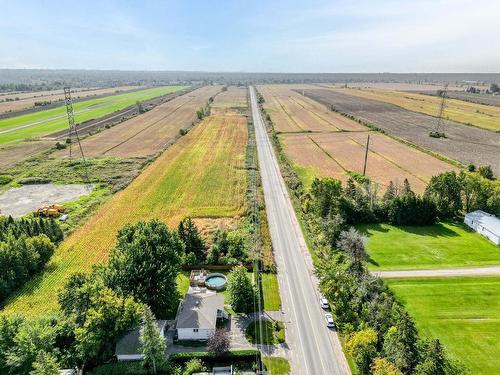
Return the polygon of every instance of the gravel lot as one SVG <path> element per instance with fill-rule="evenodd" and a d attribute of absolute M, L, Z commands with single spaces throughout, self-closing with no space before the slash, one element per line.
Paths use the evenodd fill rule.
<path fill-rule="evenodd" d="M 39 208 L 47 205 L 75 200 L 81 196 L 88 194 L 92 191 L 92 187 L 87 185 L 66 185 L 44 184 L 37 184 L 35 185 L 27 185 L 17 188 L 12 188 L 1 194 L 0 195 L 0 213 L 7 216 L 20 217 Z"/>
<path fill-rule="evenodd" d="M 465 165 L 472 163 L 476 165 L 491 165 L 496 175 L 500 175 L 500 134 L 490 131 L 448 121 L 445 121 L 443 128 L 447 138 L 433 138 L 428 135 L 434 128 L 437 122 L 436 118 L 426 115 L 405 110 L 394 105 L 373 100 L 361 98 L 327 89 L 304 89 L 306 95 L 325 104 L 332 105 L 339 111 L 353 115 L 360 119 L 373 124 L 390 134 L 398 137 L 429 150 L 433 151 L 460 162 Z"/>

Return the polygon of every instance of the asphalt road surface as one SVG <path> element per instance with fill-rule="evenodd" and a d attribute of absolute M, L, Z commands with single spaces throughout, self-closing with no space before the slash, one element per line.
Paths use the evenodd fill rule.
<path fill-rule="evenodd" d="M 460 268 L 417 270 L 386 271 L 374 272 L 373 273 L 382 278 L 399 278 L 432 277 L 446 277 L 469 276 L 500 276 L 500 266 L 486 266 L 488 267 Z"/>
<path fill-rule="evenodd" d="M 292 355 L 292 373 L 304 375 L 326 375 L 351 374 L 349 369 L 336 332 L 326 327 L 323 310 L 319 307 L 319 294 L 317 290 L 317 282 L 313 274 L 313 267 L 306 244 L 283 179 L 280 173 L 277 160 L 258 109 L 254 87 L 250 87 L 250 93 L 253 121 L 255 128 L 260 170 L 265 198 L 265 202 L 269 226 L 278 269 L 278 277 L 284 313 L 287 318 L 286 326 L 287 342 L 290 347 Z"/>

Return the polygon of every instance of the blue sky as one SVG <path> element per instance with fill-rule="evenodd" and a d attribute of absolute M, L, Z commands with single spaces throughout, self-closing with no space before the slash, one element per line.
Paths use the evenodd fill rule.
<path fill-rule="evenodd" d="M 0 1 L 2 12 L 0 18 L 0 68 L 72 68 L 95 69 L 238 71 L 251 72 L 500 72 L 500 0 L 434 0 L 396 1 L 366 0 L 240 1 L 236 0 L 124 1 L 103 0 L 69 1 Z"/>

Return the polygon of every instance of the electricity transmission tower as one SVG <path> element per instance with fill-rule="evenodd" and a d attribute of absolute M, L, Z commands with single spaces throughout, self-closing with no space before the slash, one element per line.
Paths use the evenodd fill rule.
<path fill-rule="evenodd" d="M 439 109 L 438 114 L 438 118 L 436 126 L 433 131 L 431 131 L 429 135 L 432 137 L 438 138 L 445 137 L 445 133 L 441 131 L 441 129 L 443 125 L 444 119 L 443 119 L 445 107 L 446 107 L 446 103 L 448 87 L 448 83 L 445 83 L 443 90 L 441 90 L 440 94 L 441 100 Z"/>
<path fill-rule="evenodd" d="M 76 126 L 74 118 L 74 113 L 72 103 L 71 92 L 69 87 L 64 87 L 65 102 L 67 113 L 69 130 L 68 128 L 69 150 L 70 161 L 72 158 L 72 151 L 73 135 L 77 141 L 82 158 L 83 164 L 84 178 L 87 184 L 91 183 L 90 182 L 88 174 L 87 164 L 86 160 L 80 140 Z"/>

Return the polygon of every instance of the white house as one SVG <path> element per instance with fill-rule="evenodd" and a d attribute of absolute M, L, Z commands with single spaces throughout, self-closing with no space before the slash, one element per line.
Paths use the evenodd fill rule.
<path fill-rule="evenodd" d="M 500 245 L 500 219 L 493 215 L 480 210 L 476 210 L 465 215 L 464 222 L 468 226 L 489 239 L 496 245 Z"/>
<path fill-rule="evenodd" d="M 177 314 L 176 325 L 178 340 L 206 340 L 215 332 L 218 319 L 227 319 L 228 315 L 224 310 L 224 298 L 222 295 L 203 289 L 191 290 L 187 293 L 181 303 Z"/>
<path fill-rule="evenodd" d="M 115 353 L 117 357 L 118 361 L 134 361 L 143 359 L 143 355 L 140 351 L 140 326 L 137 329 L 131 330 L 120 339 L 117 343 Z M 162 336 L 165 337 L 165 330 L 167 325 L 167 321 L 163 320 L 157 320 L 157 324 Z"/>

